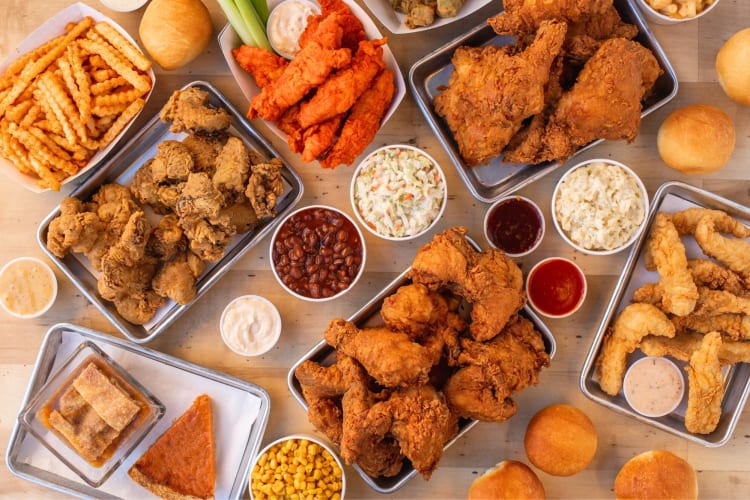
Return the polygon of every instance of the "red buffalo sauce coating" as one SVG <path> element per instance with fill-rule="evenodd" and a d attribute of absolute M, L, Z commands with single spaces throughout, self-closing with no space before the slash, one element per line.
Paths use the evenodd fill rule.
<path fill-rule="evenodd" d="M 572 263 L 563 259 L 550 259 L 541 263 L 531 271 L 528 277 L 527 290 L 532 304 L 541 312 L 553 316 L 560 316 L 570 313 L 576 309 L 582 301 L 585 291 L 585 279 L 577 267 Z"/>
<path fill-rule="evenodd" d="M 542 223 L 537 208 L 520 197 L 514 197 L 501 202 L 491 209 L 487 219 L 487 236 L 493 245 L 509 254 L 521 254 L 530 250 L 542 235 Z"/>

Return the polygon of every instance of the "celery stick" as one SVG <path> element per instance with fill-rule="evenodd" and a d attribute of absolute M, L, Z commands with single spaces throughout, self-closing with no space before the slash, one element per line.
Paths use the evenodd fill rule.
<path fill-rule="evenodd" d="M 251 0 L 256 12 L 265 26 L 266 22 L 267 23 L 269 15 L 269 8 L 266 0 Z"/>
<path fill-rule="evenodd" d="M 239 12 L 235 4 L 234 0 L 217 0 L 221 8 L 224 12 L 228 21 L 244 45 L 257 46 L 256 40 L 251 32 L 247 28 L 242 17 Z"/>
<path fill-rule="evenodd" d="M 267 38 L 265 30 L 265 24 L 262 22 L 260 17 L 251 4 L 250 0 L 235 0 L 235 4 L 239 13 L 245 24 L 245 26 L 252 35 L 255 41 L 255 46 L 261 48 L 272 50 Z"/>

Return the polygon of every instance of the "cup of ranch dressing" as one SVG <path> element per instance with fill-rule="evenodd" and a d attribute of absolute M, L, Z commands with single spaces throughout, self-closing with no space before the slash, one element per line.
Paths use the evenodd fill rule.
<path fill-rule="evenodd" d="M 220 321 L 220 333 L 225 344 L 235 353 L 244 356 L 256 356 L 264 354 L 274 347 L 280 336 L 281 330 L 281 318 L 278 310 L 273 303 L 263 297 L 255 295 L 243 295 L 232 300 L 223 311 Z"/>

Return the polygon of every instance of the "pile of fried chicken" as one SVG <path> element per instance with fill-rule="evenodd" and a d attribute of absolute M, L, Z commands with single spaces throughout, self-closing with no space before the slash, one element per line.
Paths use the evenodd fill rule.
<path fill-rule="evenodd" d="M 159 116 L 173 132 L 188 134 L 181 141 L 165 140 L 158 145 L 158 153 L 137 170 L 129 187 L 114 183 L 102 185 L 89 201 L 84 202 L 74 197 L 67 197 L 61 202 L 60 215 L 50 222 L 46 246 L 56 256 L 62 258 L 70 251 L 84 254 L 98 275 L 97 289 L 103 299 L 113 302 L 119 314 L 133 324 L 144 324 L 151 320 L 158 309 L 169 299 L 185 305 L 195 297 L 197 281 L 204 271 L 207 263 L 221 259 L 233 236 L 250 231 L 262 218 L 275 216 L 277 197 L 283 193 L 282 162 L 276 158 L 266 161 L 230 132 L 230 118 L 226 110 L 210 106 L 208 93 L 195 87 L 173 92 Z"/>
<path fill-rule="evenodd" d="M 497 422 L 505 421 L 516 413 L 517 405 L 511 396 L 526 387 L 538 383 L 538 374 L 550 361 L 542 335 L 521 311 L 525 303 L 521 270 L 499 250 L 476 251 L 467 241 L 465 227 L 455 227 L 437 235 L 417 252 L 408 276 L 411 280 L 385 299 L 380 310 L 381 324 L 362 327 L 340 318 L 331 320 L 324 334 L 327 343 L 335 349 L 335 362 L 327 366 L 312 360 L 302 362 L 294 372 L 308 406 L 308 418 L 315 427 L 340 447 L 341 455 L 347 464 L 356 464 L 369 475 L 375 477 L 392 477 L 401 472 L 405 457 L 426 480 L 437 467 L 446 443 L 458 434 L 460 418 Z M 468 303 L 468 319 L 462 311 Z"/>
<path fill-rule="evenodd" d="M 322 14 L 308 17 L 306 28 L 298 41 L 301 49 L 290 62 L 268 50 L 244 45 L 232 51 L 234 58 L 242 68 L 252 75 L 261 92 L 251 99 L 248 118 L 259 117 L 275 123 L 287 136 L 290 149 L 301 154 L 302 161 L 311 162 L 317 159 L 323 168 L 334 168 L 340 165 L 351 165 L 373 139 L 395 93 L 394 74 L 385 67 L 382 48 L 387 39 L 366 40 L 362 23 L 342 0 L 320 0 Z"/>
<path fill-rule="evenodd" d="M 741 362 L 750 363 L 750 241 L 750 229 L 724 211 L 695 207 L 672 213 L 658 212 L 647 243 L 646 268 L 659 274 L 659 282 L 644 284 L 633 292 L 633 303 L 622 309 L 605 337 L 597 363 L 597 374 L 602 391 L 614 396 L 620 392 L 629 354 L 638 349 L 650 356 L 669 356 L 687 363 L 688 381 L 688 404 L 685 416 L 685 427 L 690 433 L 709 434 L 717 428 L 722 414 L 722 402 L 725 391 L 723 370 L 726 366 Z M 692 237 L 704 254 L 689 260 L 682 237 Z"/>
<path fill-rule="evenodd" d="M 451 59 L 455 69 L 446 88 L 433 99 L 436 112 L 446 120 L 466 164 L 474 167 L 501 155 L 504 162 L 532 164 L 555 160 L 564 161 L 581 147 L 599 139 L 633 141 L 639 129 L 643 99 L 651 90 L 662 71 L 652 52 L 632 39 L 639 33 L 637 27 L 623 22 L 611 0 L 503 0 L 504 12 L 487 21 L 497 34 L 516 36 L 516 43 L 504 46 L 458 47 Z"/>

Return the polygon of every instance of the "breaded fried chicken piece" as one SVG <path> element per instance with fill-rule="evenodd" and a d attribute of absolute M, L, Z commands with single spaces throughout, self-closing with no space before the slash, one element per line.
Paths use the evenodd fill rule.
<path fill-rule="evenodd" d="M 171 260 L 163 264 L 154 277 L 151 284 L 154 292 L 163 297 L 171 299 L 179 304 L 184 305 L 192 301 L 197 292 L 196 287 L 197 280 L 205 270 L 205 263 L 193 253 L 189 251 L 181 252 Z"/>
<path fill-rule="evenodd" d="M 154 157 L 150 167 L 151 171 L 151 177 L 155 183 L 172 183 L 183 182 L 187 180 L 188 176 L 193 170 L 194 161 L 189 149 L 180 142 L 173 140 L 166 140 L 159 143 L 157 148 L 158 152 Z"/>
<path fill-rule="evenodd" d="M 311 162 L 322 156 L 335 142 L 337 133 L 341 127 L 345 117 L 343 113 L 304 130 L 301 140 L 302 147 L 301 154 L 301 158 L 303 162 Z"/>
<path fill-rule="evenodd" d="M 709 218 L 715 229 L 719 232 L 729 234 L 738 238 L 745 238 L 750 237 L 750 228 L 741 223 L 741 222 L 723 211 L 699 207 L 692 207 L 678 212 L 670 214 L 672 221 L 680 235 L 695 234 L 699 222 L 704 218 Z"/>
<path fill-rule="evenodd" d="M 144 294 L 137 296 L 122 296 L 114 302 L 116 308 L 119 314 L 127 321 L 131 323 L 140 325 L 148 323 L 154 316 L 159 308 L 165 304 L 165 299 L 161 297 L 152 290 L 147 290 Z"/>
<path fill-rule="evenodd" d="M 360 155 L 375 136 L 380 127 L 381 121 L 391 103 L 395 90 L 393 74 L 390 70 L 385 69 L 376 76 L 371 85 L 357 100 L 353 106 L 342 128 L 338 138 L 325 157 L 320 160 L 321 166 L 325 168 L 334 168 L 341 164 L 350 165 Z"/>
<path fill-rule="evenodd" d="M 214 262 L 219 260 L 224 256 L 225 248 L 229 243 L 234 232 L 223 227 L 212 224 L 204 218 L 196 216 L 180 217 L 180 225 L 188 239 L 190 249 L 203 260 L 210 262 Z"/>
<path fill-rule="evenodd" d="M 227 139 L 225 135 L 220 134 L 211 136 L 199 135 L 189 135 L 182 140 L 182 144 L 190 151 L 194 162 L 193 167 L 193 172 L 204 172 L 213 177 L 215 169 L 215 162 Z"/>
<path fill-rule="evenodd" d="M 588 15 L 605 13 L 613 4 L 613 0 L 503 0 L 503 12 L 487 21 L 496 33 L 514 35 L 521 33 L 530 33 L 536 31 L 545 20 L 561 20 L 569 23 L 578 21 Z"/>
<path fill-rule="evenodd" d="M 175 209 L 176 214 L 182 219 L 193 217 L 200 217 L 209 218 L 218 216 L 220 210 L 224 202 L 224 198 L 222 194 L 214 185 L 212 181 L 206 173 L 190 173 L 184 185 L 176 202 Z"/>
<path fill-rule="evenodd" d="M 356 51 L 360 42 L 365 40 L 366 36 L 363 25 L 357 16 L 353 14 L 351 10 L 347 4 L 341 0 L 321 0 L 319 3 L 321 7 L 321 15 L 308 17 L 308 27 L 300 38 L 300 46 L 303 47 L 312 40 L 316 33 L 316 27 L 325 17 L 335 13 L 340 17 L 340 24 L 343 30 L 341 38 L 341 47 L 350 49 L 352 52 Z"/>
<path fill-rule="evenodd" d="M 544 108 L 544 91 L 550 76 L 551 67 L 562 46 L 567 28 L 565 23 L 558 21 L 543 21 L 532 44 L 520 53 L 511 55 L 507 49 L 491 45 L 483 47 L 458 47 L 451 60 L 455 68 L 449 80 L 448 88 L 434 98 L 435 111 L 446 120 L 458 145 L 461 156 L 471 166 L 482 164 L 499 155 L 527 118 L 541 112 Z"/>
<path fill-rule="evenodd" d="M 242 234 L 247 232 L 258 224 L 259 218 L 247 199 L 222 208 L 219 214 L 219 219 L 224 219 L 228 221 L 228 226 L 232 227 L 235 234 Z"/>
<path fill-rule="evenodd" d="M 691 355 L 689 364 L 686 368 L 688 375 L 688 403 L 685 415 L 685 425 L 688 432 L 702 434 L 709 434 L 715 430 L 718 425 L 722 412 L 721 404 L 724 394 L 724 387 L 721 364 L 719 357 L 722 340 L 719 332 L 712 332 L 705 335 L 699 348 Z"/>
<path fill-rule="evenodd" d="M 146 255 L 150 256 L 162 261 L 167 261 L 173 258 L 175 254 L 186 249 L 187 243 L 183 231 L 179 225 L 179 220 L 177 216 L 173 214 L 168 214 L 161 218 L 154 228 L 146 245 Z"/>
<path fill-rule="evenodd" d="M 245 191 L 250 171 L 250 159 L 248 150 L 243 141 L 233 136 L 228 138 L 215 161 L 215 165 L 216 169 L 212 179 L 214 186 L 223 194 L 226 201 L 232 201 L 237 200 Z"/>
<path fill-rule="evenodd" d="M 671 338 L 649 335 L 643 338 L 639 347 L 646 354 L 650 356 L 670 356 L 681 361 L 688 362 L 693 354 L 701 345 L 705 334 L 692 332 L 681 332 Z M 738 363 L 750 363 L 750 342 L 725 340 L 720 344 L 718 357 L 721 363 L 726 365 Z"/>
<path fill-rule="evenodd" d="M 566 57 L 579 61 L 584 61 L 593 56 L 604 41 L 611 38 L 617 38 L 634 39 L 638 33 L 637 26 L 623 22 L 617 10 L 613 4 L 600 13 L 583 15 L 577 21 L 570 23 L 564 46 L 564 50 Z"/>
<path fill-rule="evenodd" d="M 283 179 L 281 175 L 281 169 L 284 163 L 278 158 L 274 158 L 267 162 L 256 164 L 251 166 L 251 172 L 245 193 L 255 213 L 258 218 L 269 217 L 276 215 L 276 207 L 278 198 L 283 192 Z"/>
<path fill-rule="evenodd" d="M 105 226 L 95 244 L 85 255 L 96 270 L 101 270 L 101 261 L 111 247 L 117 243 L 132 214 L 140 209 L 133 199 L 128 188 L 119 184 L 111 183 L 102 185 L 92 197 L 92 202 L 96 209 L 97 214 L 100 220 Z"/>
<path fill-rule="evenodd" d="M 205 134 L 214 134 L 222 132 L 228 129 L 231 121 L 228 112 L 222 108 L 214 108 L 210 106 L 210 97 L 208 93 L 196 87 L 191 87 L 173 92 L 168 101 L 160 113 L 161 122 L 171 122 L 170 131 L 175 132 L 186 132 L 192 134 L 198 133 Z"/>
<path fill-rule="evenodd" d="M 724 314 L 706 315 L 691 314 L 683 317 L 672 317 L 671 319 L 676 328 L 677 332 L 696 332 L 704 334 L 714 331 L 720 332 L 723 336 L 732 340 L 750 340 L 750 315 L 733 313 L 722 313 Z"/>
<path fill-rule="evenodd" d="M 642 99 L 652 87 L 662 71 L 652 52 L 638 43 L 621 38 L 615 38 L 605 41 L 583 67 L 573 87 L 562 95 L 547 126 L 544 139 L 545 150 L 541 155 L 540 161 L 566 159 L 579 148 L 597 139 L 622 140 L 632 141 L 638 133 L 642 108 Z"/>
<path fill-rule="evenodd" d="M 70 251 L 79 252 L 87 252 L 93 248 L 102 230 L 103 226 L 95 212 L 85 211 L 83 204 L 76 197 L 65 197 L 60 204 L 60 215 L 51 221 L 49 225 L 46 244 L 47 248 L 57 257 L 62 258 Z"/>
<path fill-rule="evenodd" d="M 715 259 L 740 276 L 743 280 L 746 287 L 750 287 L 750 243 L 743 239 L 726 237 L 722 235 L 715 219 L 708 217 L 703 217 L 697 224 L 694 235 L 696 241 L 706 255 Z"/>
<path fill-rule="evenodd" d="M 436 292 L 432 292 L 424 285 L 417 283 L 401 286 L 395 293 L 385 298 L 380 311 L 382 317 L 386 326 L 394 330 L 410 334 L 413 338 L 417 338 L 433 325 L 445 323 L 449 309 L 446 300 Z"/>
<path fill-rule="evenodd" d="M 170 208 L 162 202 L 159 193 L 159 184 L 154 180 L 151 166 L 154 161 L 153 157 L 142 164 L 136 172 L 130 185 L 130 190 L 133 197 L 140 203 L 144 205 L 149 205 L 157 214 L 169 214 Z"/>

